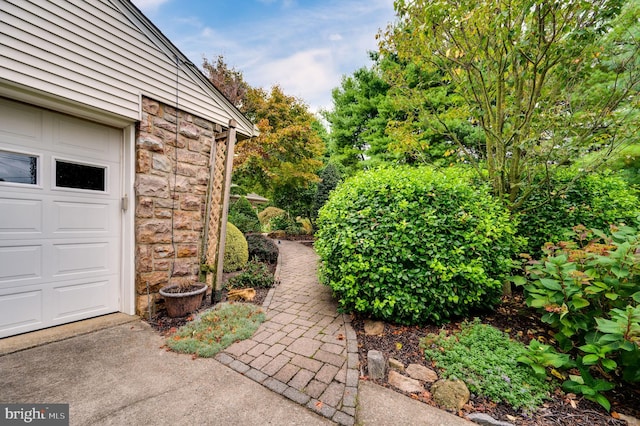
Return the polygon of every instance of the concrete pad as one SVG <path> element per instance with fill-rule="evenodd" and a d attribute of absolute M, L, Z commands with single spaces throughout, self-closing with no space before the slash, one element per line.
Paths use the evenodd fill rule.
<path fill-rule="evenodd" d="M 115 313 L 80 321 L 40 330 L 6 338 L 0 339 L 0 355 L 11 353 L 45 344 L 70 338 L 122 324 L 139 321 L 139 317 L 129 315 L 122 313 Z"/>
<path fill-rule="evenodd" d="M 356 414 L 358 425 L 393 426 L 399 425 L 408 426 L 471 426 L 475 424 L 452 414 L 412 399 L 406 396 L 368 381 L 360 381 L 358 391 L 358 402 Z"/>
<path fill-rule="evenodd" d="M 246 424 L 328 425 L 333 423 L 213 360 L 168 352 L 163 346 L 164 340 L 145 323 L 139 320 L 51 343 L 0 356 L 0 403 L 70 403 L 70 424 L 75 425 L 105 425 Z"/>

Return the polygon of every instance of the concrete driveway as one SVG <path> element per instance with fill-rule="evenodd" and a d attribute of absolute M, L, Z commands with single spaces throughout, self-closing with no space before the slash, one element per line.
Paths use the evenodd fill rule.
<path fill-rule="evenodd" d="M 70 425 L 257 425 L 262 424 L 285 425 L 326 425 L 332 422 L 239 374 L 212 359 L 204 359 L 168 352 L 163 347 L 163 339 L 141 320 L 132 321 L 50 343 L 36 342 L 38 346 L 0 356 L 0 403 L 70 403 Z M 0 353 L 11 346 L 11 338 L 0 342 Z"/>

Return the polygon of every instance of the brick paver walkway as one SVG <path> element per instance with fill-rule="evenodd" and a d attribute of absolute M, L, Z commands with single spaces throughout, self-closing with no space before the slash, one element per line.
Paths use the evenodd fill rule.
<path fill-rule="evenodd" d="M 312 248 L 296 242 L 281 241 L 278 272 L 280 284 L 270 291 L 264 303 L 267 319 L 250 339 L 235 343 L 216 356 L 217 360 L 274 391 L 340 424 L 354 425 L 359 374 L 357 338 L 347 316 L 336 312 L 336 303 L 328 287 L 318 284 L 317 267 L 318 258 Z"/>

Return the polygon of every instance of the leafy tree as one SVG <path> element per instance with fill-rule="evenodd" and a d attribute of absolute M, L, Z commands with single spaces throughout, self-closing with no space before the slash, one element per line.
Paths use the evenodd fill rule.
<path fill-rule="evenodd" d="M 525 209 L 530 194 L 536 189 L 534 178 L 542 172 L 551 177 L 557 169 L 588 152 L 599 151 L 602 155 L 588 169 L 594 168 L 621 143 L 632 122 L 637 107 L 640 72 L 638 65 L 637 2 L 625 5 L 622 0 L 594 0 L 557 2 L 522 0 L 503 1 L 475 0 L 434 1 L 430 0 L 398 1 L 394 3 L 400 20 L 381 35 L 381 54 L 397 58 L 416 67 L 420 80 L 426 75 L 442 76 L 434 81 L 442 96 L 452 98 L 443 108 L 423 102 L 427 107 L 423 120 L 434 134 L 444 134 L 454 142 L 466 160 L 474 165 L 481 174 L 485 168 L 494 193 L 507 201 L 512 210 Z M 470 148 L 457 130 L 450 125 L 451 120 L 470 123 L 482 131 L 484 139 L 481 152 Z M 403 90 L 403 99 L 424 99 L 423 85 L 410 86 L 407 74 L 395 73 L 393 85 Z"/>
<path fill-rule="evenodd" d="M 389 86 L 382 78 L 378 69 L 363 67 L 354 72 L 353 76 L 343 77 L 340 87 L 333 90 L 332 94 L 334 105 L 333 111 L 325 112 L 325 117 L 331 126 L 331 137 L 330 148 L 333 158 L 344 166 L 352 173 L 363 168 L 387 154 L 387 146 L 390 142 L 388 137 L 385 133 L 389 112 L 384 105 Z"/>
<path fill-rule="evenodd" d="M 293 215 L 309 216 L 315 187 L 312 185 L 319 179 L 316 173 L 322 165 L 321 158 L 325 150 L 326 129 L 309 111 L 307 105 L 294 97 L 286 95 L 279 86 L 273 86 L 269 92 L 259 88 L 253 88 L 245 82 L 241 71 L 229 67 L 224 61 L 223 55 L 219 55 L 214 62 L 203 59 L 203 68 L 210 81 L 242 112 L 258 126 L 260 136 L 239 142 L 235 152 L 233 181 L 242 187 L 244 191 L 254 191 L 271 198 L 282 207 L 286 208 Z"/>
<path fill-rule="evenodd" d="M 250 85 L 245 82 L 241 71 L 231 68 L 226 64 L 222 55 L 218 55 L 215 62 L 210 62 L 207 58 L 203 58 L 203 62 L 202 66 L 205 74 L 215 87 L 231 102 L 237 107 L 241 108 Z"/>
<path fill-rule="evenodd" d="M 302 194 L 319 179 L 316 173 L 322 165 L 321 158 L 325 148 L 323 141 L 319 132 L 317 119 L 308 111 L 308 107 L 299 99 L 285 94 L 277 84 L 268 92 L 262 89 L 249 88 L 242 111 L 256 123 L 260 131 L 260 136 L 238 142 L 234 164 L 234 181 L 246 188 L 263 194 L 269 197 L 277 196 L 279 207 L 295 211 L 297 201 L 296 194 Z"/>

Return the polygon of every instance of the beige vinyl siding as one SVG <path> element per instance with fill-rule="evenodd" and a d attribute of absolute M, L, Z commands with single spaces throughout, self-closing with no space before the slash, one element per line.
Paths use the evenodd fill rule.
<path fill-rule="evenodd" d="M 141 94 L 171 105 L 176 103 L 176 73 L 178 78 L 179 108 L 223 125 L 232 117 L 238 121 L 240 134 L 251 135 L 252 125 L 216 91 L 201 81 L 198 75 L 186 65 L 181 63 L 177 74 L 175 57 L 171 50 L 122 5 L 118 5 L 118 1 L 102 0 L 83 1 L 79 0 L 0 0 L 0 43 L 0 78 L 135 120 L 139 119 Z"/>

